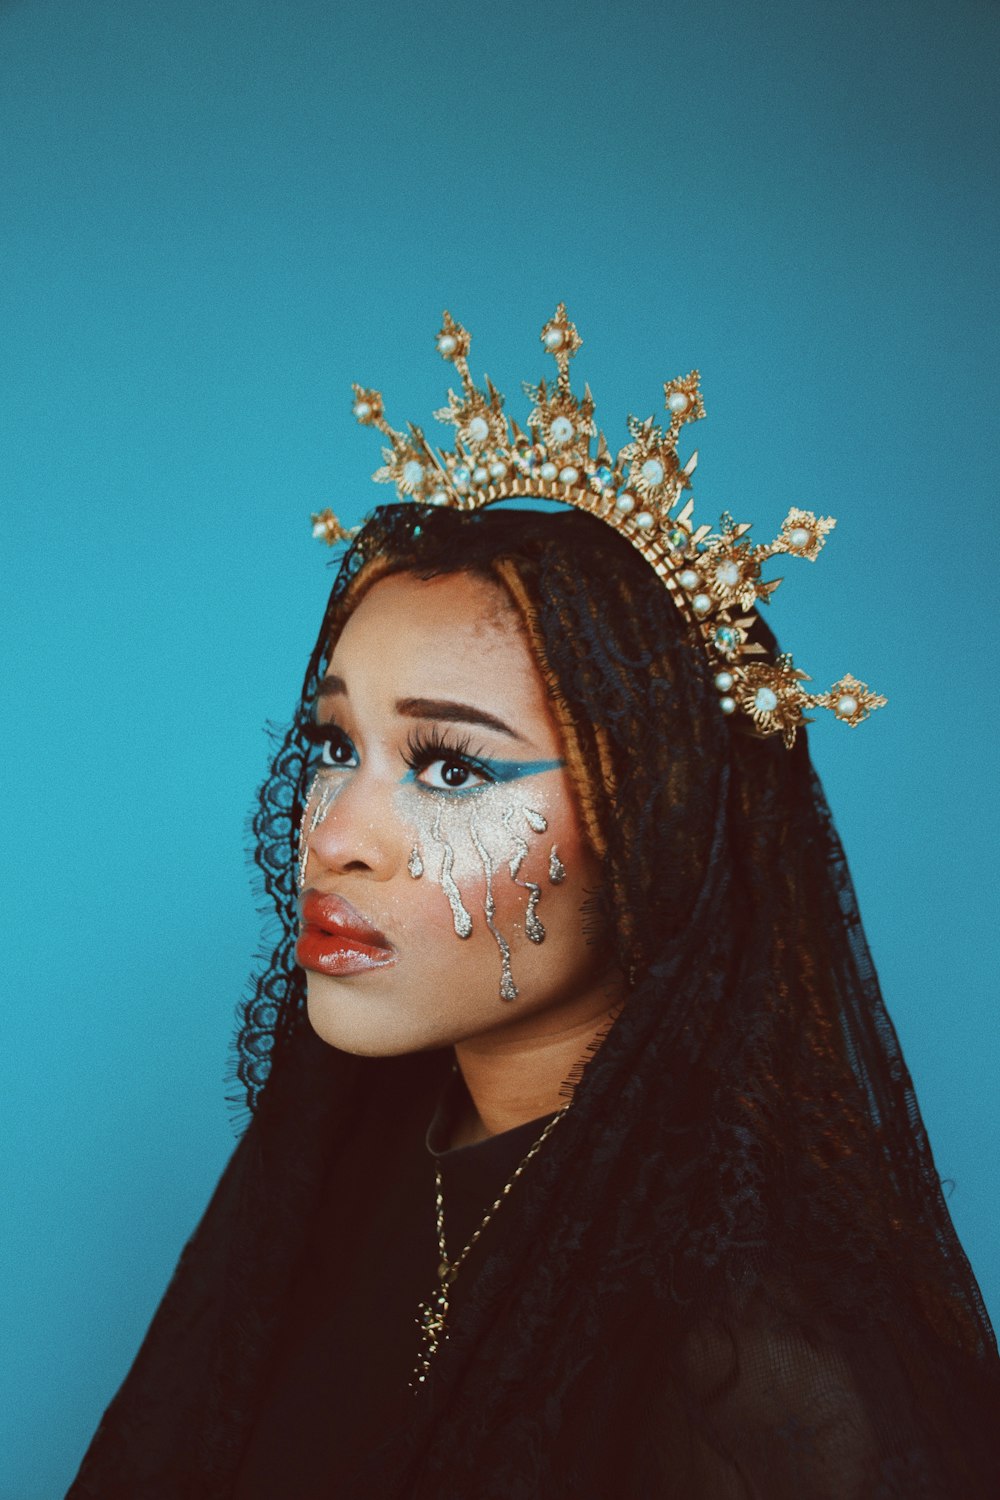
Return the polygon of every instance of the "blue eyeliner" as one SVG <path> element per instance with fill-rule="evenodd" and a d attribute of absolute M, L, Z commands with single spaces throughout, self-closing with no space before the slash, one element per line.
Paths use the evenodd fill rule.
<path fill-rule="evenodd" d="M 471 796 L 488 790 L 490 786 L 498 783 L 502 784 L 563 767 L 565 763 L 562 759 L 553 759 L 529 761 L 497 760 L 465 757 L 456 755 L 455 761 L 468 761 L 470 769 L 489 776 L 493 779 L 478 785 L 458 788 L 432 787 L 418 780 L 418 770 L 423 771 L 426 767 L 412 768 L 400 779 L 404 783 L 412 783 L 422 790 L 435 795 L 453 797 Z"/>

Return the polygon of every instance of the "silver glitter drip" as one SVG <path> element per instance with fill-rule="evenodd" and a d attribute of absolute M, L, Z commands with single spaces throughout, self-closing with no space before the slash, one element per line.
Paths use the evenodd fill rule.
<path fill-rule="evenodd" d="M 559 884 L 566 878 L 566 870 L 557 853 L 556 845 L 553 845 L 549 857 L 549 879 L 552 884 Z"/>
<path fill-rule="evenodd" d="M 513 979 L 510 963 L 510 949 L 508 943 L 495 924 L 495 901 L 493 893 L 493 877 L 494 867 L 491 857 L 480 839 L 474 813 L 470 819 L 470 833 L 473 843 L 482 862 L 486 877 L 486 888 L 484 908 L 488 926 L 496 941 L 500 951 L 502 964 L 500 990 L 501 999 L 507 1001 L 516 999 L 518 991 Z"/>
<path fill-rule="evenodd" d="M 321 774 L 317 774 L 310 786 L 307 796 L 306 805 L 300 830 L 298 861 L 298 890 L 304 888 L 309 849 L 309 840 L 313 832 L 324 820 L 340 788 L 324 782 L 308 823 L 306 815 L 316 790 L 322 779 Z"/>
<path fill-rule="evenodd" d="M 517 880 L 518 873 L 528 852 L 528 842 L 512 828 L 511 821 L 516 811 L 513 806 L 508 806 L 503 812 L 503 822 L 514 843 L 514 852 L 509 859 L 509 868 L 511 876 L 515 883 L 528 890 L 529 897 L 525 920 L 525 930 L 530 940 L 536 943 L 543 942 L 547 931 L 537 914 L 537 909 L 541 894 L 540 886 L 535 882 Z"/>
<path fill-rule="evenodd" d="M 410 854 L 407 865 L 408 872 L 412 878 L 418 879 L 424 874 L 424 866 L 418 845 L 414 845 Z"/>
<path fill-rule="evenodd" d="M 469 938 L 473 927 L 471 915 L 464 906 L 459 889 L 452 876 L 452 870 L 454 862 L 454 849 L 442 836 L 440 830 L 442 810 L 439 806 L 432 831 L 433 838 L 442 845 L 443 852 L 440 882 L 452 910 L 455 933 L 461 938 Z"/>
<path fill-rule="evenodd" d="M 510 875 L 515 881 L 524 859 L 528 852 L 528 842 L 512 828 L 511 823 L 516 810 L 513 805 L 509 805 L 503 810 L 502 821 L 514 844 L 514 852 L 511 856 L 509 862 Z"/>
<path fill-rule="evenodd" d="M 548 821 L 541 812 L 526 807 L 524 810 L 526 820 L 533 831 L 540 833 L 546 831 L 548 827 Z"/>
<path fill-rule="evenodd" d="M 527 935 L 532 942 L 539 943 L 544 941 L 546 934 L 546 929 L 537 915 L 537 908 L 541 893 L 540 887 L 537 883 L 524 881 L 523 883 L 529 891 L 529 898 L 525 921 L 525 928 Z"/>

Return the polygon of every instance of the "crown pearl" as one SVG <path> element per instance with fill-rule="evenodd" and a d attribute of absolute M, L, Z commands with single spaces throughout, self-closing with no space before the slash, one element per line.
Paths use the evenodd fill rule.
<path fill-rule="evenodd" d="M 489 465 L 489 474 L 492 479 L 497 480 L 503 479 L 507 472 L 507 467 L 503 462 L 495 461 Z"/>
<path fill-rule="evenodd" d="M 403 466 L 403 478 L 405 483 L 415 488 L 420 486 L 424 477 L 424 470 L 422 465 L 416 460 L 410 460 Z"/>
<path fill-rule="evenodd" d="M 650 530 L 654 523 L 654 517 L 650 511 L 640 511 L 635 518 L 635 524 L 640 528 L 644 530 Z"/>
<path fill-rule="evenodd" d="M 479 486 L 485 485 L 489 477 L 489 471 L 484 465 L 478 465 L 473 471 L 472 478 L 474 483 Z"/>
<path fill-rule="evenodd" d="M 635 502 L 634 498 L 631 494 L 625 493 L 620 496 L 616 502 L 616 509 L 623 514 L 628 516 L 634 508 Z"/>
<path fill-rule="evenodd" d="M 671 394 L 667 402 L 667 406 L 670 411 L 676 413 L 684 412 L 690 404 L 690 398 L 684 391 L 676 391 Z"/>
<path fill-rule="evenodd" d="M 732 697 L 728 696 L 724 696 L 719 701 L 719 706 L 723 713 L 727 714 L 731 714 L 735 711 L 736 703 Z"/>
<path fill-rule="evenodd" d="M 734 681 L 733 675 L 728 672 L 724 671 L 716 674 L 714 681 L 716 687 L 720 692 L 727 693 L 732 688 Z"/>
<path fill-rule="evenodd" d="M 572 466 L 566 466 L 559 472 L 559 479 L 561 483 L 568 485 L 574 485 L 578 482 L 579 476 L 578 470 Z"/>
<path fill-rule="evenodd" d="M 557 478 L 558 470 L 554 463 L 548 462 L 543 464 L 540 470 L 540 476 L 542 480 L 551 482 Z"/>
<path fill-rule="evenodd" d="M 437 347 L 442 356 L 447 357 L 453 354 L 457 348 L 457 340 L 455 336 L 448 333 L 444 333 L 439 338 L 437 342 Z"/>
<path fill-rule="evenodd" d="M 571 441 L 575 434 L 575 430 L 572 422 L 569 418 L 560 415 L 553 419 L 550 426 L 550 436 L 553 443 L 558 446 L 562 446 Z"/>
<path fill-rule="evenodd" d="M 838 698 L 835 711 L 838 717 L 845 718 L 849 718 L 857 712 L 858 708 L 858 702 L 857 698 L 849 694 L 844 694 Z"/>
<path fill-rule="evenodd" d="M 794 549 L 798 550 L 804 550 L 809 544 L 812 538 L 812 534 L 807 528 L 799 526 L 793 529 L 789 535 L 789 542 Z"/>
<path fill-rule="evenodd" d="M 448 504 L 448 496 L 446 492 L 442 490 L 435 490 L 429 497 L 429 503 L 433 505 L 439 506 Z"/>
<path fill-rule="evenodd" d="M 553 351 L 561 348 L 564 342 L 564 333 L 562 329 L 558 327 L 553 327 L 546 331 L 544 338 L 544 345 L 547 350 Z"/>
<path fill-rule="evenodd" d="M 712 601 L 710 596 L 704 593 L 700 593 L 695 595 L 692 601 L 692 607 L 697 614 L 704 615 L 710 611 L 712 605 Z"/>
<path fill-rule="evenodd" d="M 737 585 L 740 580 L 740 569 L 736 563 L 729 561 L 719 565 L 716 570 L 716 579 L 721 585 L 731 587 Z"/>
<path fill-rule="evenodd" d="M 658 459 L 652 458 L 645 461 L 641 468 L 642 478 L 650 485 L 655 487 L 661 484 L 665 476 L 664 466 Z"/>
<path fill-rule="evenodd" d="M 363 421 L 372 415 L 372 408 L 370 403 L 366 401 L 358 401 L 353 408 L 353 414 L 359 421 Z"/>
<path fill-rule="evenodd" d="M 701 580 L 698 573 L 691 569 L 684 569 L 679 576 L 679 583 L 685 590 L 690 591 L 696 588 Z"/>
<path fill-rule="evenodd" d="M 777 694 L 771 688 L 764 686 L 757 689 L 754 696 L 754 707 L 761 712 L 766 713 L 774 712 L 778 704 Z"/>

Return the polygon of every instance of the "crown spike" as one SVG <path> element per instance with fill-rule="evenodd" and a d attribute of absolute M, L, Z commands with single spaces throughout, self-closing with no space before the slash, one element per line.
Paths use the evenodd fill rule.
<path fill-rule="evenodd" d="M 359 425 L 375 427 L 391 440 L 398 436 L 384 418 L 383 398 L 380 392 L 374 389 L 367 389 L 355 383 L 352 387 L 354 398 L 352 411 Z"/>
<path fill-rule="evenodd" d="M 557 387 L 563 395 L 569 391 L 569 362 L 576 354 L 582 345 L 582 341 L 574 324 L 569 320 L 565 304 L 560 302 L 553 317 L 546 323 L 541 332 L 540 339 L 546 351 L 554 356 L 558 366 Z"/>
<path fill-rule="evenodd" d="M 443 313 L 442 326 L 437 335 L 436 343 L 438 351 L 444 359 L 458 366 L 467 360 L 471 344 L 471 337 L 467 331 L 453 319 L 446 309 Z"/>
<path fill-rule="evenodd" d="M 684 377 L 679 377 L 664 384 L 664 395 L 665 407 L 670 417 L 670 430 L 675 439 L 681 428 L 686 422 L 702 419 L 706 414 L 699 388 L 699 370 L 694 370 Z"/>

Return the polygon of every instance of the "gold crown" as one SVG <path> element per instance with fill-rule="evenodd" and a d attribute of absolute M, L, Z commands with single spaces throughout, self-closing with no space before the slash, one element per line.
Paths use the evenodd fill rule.
<path fill-rule="evenodd" d="M 775 541 L 763 546 L 746 540 L 750 527 L 724 512 L 717 531 L 692 524 L 693 500 L 676 509 L 698 463 L 696 450 L 681 467 L 676 450 L 682 426 L 705 416 L 697 370 L 663 385 L 669 425 L 628 417 L 629 442 L 614 457 L 593 421 L 594 403 L 588 386 L 578 398 L 570 388 L 569 365 L 582 343 L 562 303 L 539 337 L 558 365 L 554 384 L 523 385 L 533 404 L 525 431 L 503 414 L 503 397 L 486 377 L 484 391 L 474 385 L 467 366 L 471 335 L 445 311 L 437 351 L 456 368 L 463 386 L 435 416 L 457 429 L 454 451 L 434 450 L 417 425 L 398 433 L 385 420 L 381 393 L 354 384 L 354 414 L 360 425 L 376 427 L 389 441 L 374 480 L 394 483 L 401 499 L 470 511 L 515 497 L 554 499 L 607 521 L 641 553 L 661 579 L 683 616 L 698 631 L 712 666 L 722 712 L 747 714 L 760 735 L 780 733 L 790 748 L 809 708 L 827 707 L 846 724 L 856 726 L 887 701 L 849 673 L 822 694 L 807 693 L 801 684 L 811 680 L 785 652 L 768 662 L 766 647 L 749 639 L 756 602 L 766 603 L 782 579 L 762 580 L 761 564 L 782 552 L 814 562 L 835 521 L 791 508 Z M 361 528 L 345 529 L 330 509 L 312 516 L 314 536 L 332 545 L 351 537 Z"/>

